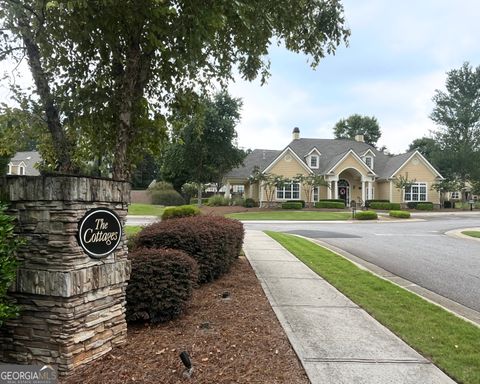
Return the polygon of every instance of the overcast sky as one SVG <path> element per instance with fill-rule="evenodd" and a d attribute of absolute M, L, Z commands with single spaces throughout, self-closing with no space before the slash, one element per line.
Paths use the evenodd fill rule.
<path fill-rule="evenodd" d="M 348 47 L 341 46 L 336 55 L 325 58 L 315 71 L 310 68 L 305 56 L 297 55 L 280 48 L 272 48 L 271 53 L 271 76 L 267 84 L 260 88 L 259 82 L 251 83 L 240 81 L 230 87 L 231 94 L 243 99 L 242 121 L 238 129 L 239 145 L 247 148 L 282 149 L 290 142 L 293 126 L 299 126 L 302 137 L 317 138 L 333 138 L 333 127 L 338 120 L 355 113 L 377 117 L 383 133 L 378 146 L 386 145 L 392 153 L 404 152 L 413 139 L 429 134 L 435 127 L 429 116 L 433 107 L 431 100 L 435 90 L 444 88 L 447 70 L 460 67 L 466 60 L 475 66 L 480 65 L 480 0 L 407 0 L 399 1 L 377 0 L 344 0 L 346 19 L 352 33 Z"/>
<path fill-rule="evenodd" d="M 377 117 L 383 134 L 377 145 L 385 145 L 393 153 L 404 152 L 413 139 L 429 134 L 435 127 L 428 117 L 433 107 L 431 100 L 435 89 L 443 89 L 447 71 L 461 66 L 466 60 L 475 66 L 480 65 L 480 0 L 407 0 L 399 1 L 377 0 L 344 0 L 346 19 L 352 33 L 348 47 L 340 46 L 336 55 L 326 57 L 314 72 L 308 64 L 306 56 L 291 53 L 282 48 L 272 47 L 270 54 L 272 75 L 265 86 L 261 87 L 259 81 L 249 83 L 240 80 L 230 86 L 230 94 L 243 99 L 242 121 L 238 127 L 239 145 L 244 148 L 283 149 L 290 141 L 293 127 L 298 126 L 301 131 L 301 137 L 320 138 L 333 138 L 333 127 L 338 120 L 355 113 Z M 0 83 L 0 101 L 6 101 L 8 96 L 5 84 Z M 30 76 L 24 75 L 25 79 L 17 79 L 18 83 L 25 84 Z"/>

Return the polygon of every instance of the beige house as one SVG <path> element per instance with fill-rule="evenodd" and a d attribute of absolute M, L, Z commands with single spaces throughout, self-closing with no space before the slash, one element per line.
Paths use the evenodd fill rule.
<path fill-rule="evenodd" d="M 294 128 L 292 141 L 284 150 L 267 150 L 257 149 L 250 153 L 245 160 L 243 166 L 237 168 L 228 173 L 225 178 L 228 192 L 231 185 L 244 185 L 245 197 L 254 199 L 263 207 L 266 202 L 266 194 L 263 186 L 256 183 L 250 183 L 249 178 L 256 166 L 264 173 L 280 175 L 290 179 L 299 174 L 307 175 L 312 173 L 324 176 L 329 186 L 315 188 L 311 195 L 314 202 L 320 199 L 343 199 L 348 207 L 352 201 L 363 206 L 366 200 L 379 199 L 400 203 L 413 202 L 431 202 L 437 205 L 440 204 L 440 194 L 432 186 L 444 178 L 418 151 L 392 156 L 379 151 L 374 147 L 364 142 L 363 135 L 357 135 L 356 140 L 336 139 L 320 139 L 300 138 L 300 129 Z M 280 203 L 287 200 L 306 200 L 300 184 L 291 182 L 275 192 L 275 202 Z M 401 176 L 416 182 L 410 187 L 400 190 L 395 187 L 394 180 Z"/>
<path fill-rule="evenodd" d="M 40 162 L 41 164 L 42 159 L 38 151 L 25 151 L 23 152 L 17 152 L 10 160 L 8 167 L 7 175 L 16 175 L 33 176 L 37 176 L 41 174 L 36 167 Z"/>

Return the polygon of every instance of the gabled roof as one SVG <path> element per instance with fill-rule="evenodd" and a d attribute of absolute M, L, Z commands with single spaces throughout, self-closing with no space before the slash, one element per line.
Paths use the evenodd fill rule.
<path fill-rule="evenodd" d="M 25 175 L 30 176 L 36 176 L 41 174 L 35 167 L 35 165 L 42 162 L 42 158 L 39 153 L 40 152 L 34 151 L 24 151 L 22 152 L 17 152 L 10 160 L 9 164 L 13 166 L 17 166 L 21 165 L 25 166 Z"/>
<path fill-rule="evenodd" d="M 429 169 L 436 174 L 438 178 L 443 179 L 445 179 L 443 177 L 431 164 L 418 150 L 414 150 L 414 151 L 409 152 L 410 156 L 405 160 L 403 164 L 402 164 L 394 171 L 390 177 L 391 178 L 392 178 L 398 173 L 405 163 L 406 163 L 410 160 L 416 155 L 420 158 Z"/>
<path fill-rule="evenodd" d="M 230 171 L 225 177 L 228 178 L 234 178 L 245 179 L 249 177 L 252 173 L 255 167 L 259 167 L 259 170 L 263 172 L 278 156 L 282 151 L 276 150 L 255 149 L 244 159 L 243 165 Z"/>
<path fill-rule="evenodd" d="M 345 153 L 339 160 L 335 162 L 331 169 L 330 169 L 326 172 L 327 174 L 333 171 L 338 164 L 339 164 L 350 155 L 351 155 L 357 160 L 361 167 L 362 167 L 370 174 L 377 176 L 373 170 L 364 162 L 363 161 L 351 148 L 350 150 Z"/>
<path fill-rule="evenodd" d="M 310 155 L 315 152 L 319 155 L 321 155 L 320 151 L 315 147 L 313 149 L 304 156 L 304 158 Z"/>
<path fill-rule="evenodd" d="M 288 146 L 277 156 L 277 158 L 263 170 L 263 172 L 267 172 L 277 163 L 282 159 L 285 154 L 290 153 L 297 161 L 307 172 L 312 173 L 312 169 L 310 169 L 302 159 Z"/>

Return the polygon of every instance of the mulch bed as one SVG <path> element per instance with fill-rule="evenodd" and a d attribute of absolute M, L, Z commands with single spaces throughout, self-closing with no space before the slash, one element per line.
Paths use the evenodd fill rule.
<path fill-rule="evenodd" d="M 248 261 L 242 256 L 235 264 L 230 273 L 212 283 L 204 285 L 195 291 L 192 302 L 186 314 L 176 320 L 161 325 L 130 325 L 126 344 L 113 350 L 109 354 L 98 360 L 78 369 L 70 376 L 60 381 L 65 384 L 153 383 L 157 384 L 180 383 L 212 384 L 229 383 L 272 383 L 305 384 L 309 383 L 305 373 L 286 336 L 270 306 L 258 281 Z M 188 351 L 194 366 L 194 373 L 190 379 L 183 377 L 184 368 L 178 355 L 183 351 Z M 224 298 L 227 292 L 230 297 Z"/>

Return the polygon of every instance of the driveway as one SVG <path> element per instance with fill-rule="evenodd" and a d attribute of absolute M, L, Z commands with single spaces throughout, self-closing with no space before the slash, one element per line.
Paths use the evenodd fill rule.
<path fill-rule="evenodd" d="M 436 293 L 477 311 L 480 311 L 480 242 L 446 236 L 445 232 L 455 229 L 480 226 L 480 214 L 458 216 L 452 215 L 424 216 L 427 221 L 405 222 L 392 222 L 318 223 L 251 223 L 245 222 L 246 229 L 271 230 L 297 234 L 323 241 L 349 252 L 390 272 Z"/>

